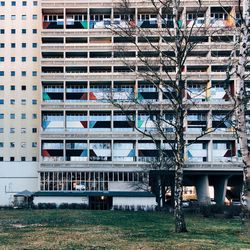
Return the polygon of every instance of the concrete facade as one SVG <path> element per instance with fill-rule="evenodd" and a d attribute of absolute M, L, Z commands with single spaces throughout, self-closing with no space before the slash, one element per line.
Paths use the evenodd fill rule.
<path fill-rule="evenodd" d="M 136 189 L 136 183 L 148 178 L 142 171 L 149 163 L 157 160 L 157 149 L 156 144 L 135 129 L 154 131 L 154 125 L 148 113 L 140 108 L 132 108 L 125 114 L 106 100 L 111 90 L 116 99 L 129 103 L 136 97 L 142 103 L 153 102 L 159 111 L 171 117 L 171 109 L 165 97 L 167 92 L 161 91 L 161 87 L 145 81 L 139 74 L 138 50 L 111 31 L 109 27 L 114 24 L 129 27 L 129 20 L 142 29 L 152 31 L 150 39 L 160 39 L 153 33 L 156 28 L 150 24 L 156 24 L 158 28 L 166 21 L 171 23 L 171 13 L 163 13 L 164 21 L 154 13 L 148 1 L 131 1 L 130 14 L 124 14 L 118 6 L 119 1 L 101 1 L 42 0 L 38 1 L 27 1 L 26 5 L 18 1 L 12 6 L 10 0 L 0 7 L 0 29 L 4 31 L 0 35 L 0 43 L 5 45 L 0 50 L 0 73 L 0 101 L 0 119 L 0 174 L 0 178 L 4 179 L 2 191 L 12 182 L 8 180 L 12 175 L 10 163 L 24 172 L 17 171 L 14 176 L 21 175 L 22 181 L 17 180 L 13 186 L 13 191 L 22 191 L 23 187 L 31 191 L 52 192 L 66 192 L 91 191 L 95 192 L 122 191 L 131 192 Z M 184 122 L 186 143 L 191 142 L 206 128 L 217 128 L 214 132 L 205 136 L 185 149 L 186 168 L 184 172 L 200 173 L 194 178 L 187 178 L 186 185 L 196 186 L 199 201 L 204 202 L 210 199 L 208 190 L 209 184 L 214 186 L 216 202 L 223 203 L 226 193 L 226 186 L 236 183 L 220 176 L 230 174 L 229 179 L 242 173 L 241 158 L 239 152 L 239 147 L 230 122 L 218 123 L 232 107 L 223 86 L 225 75 L 226 63 L 237 37 L 238 17 L 237 1 L 223 2 L 221 7 L 218 3 L 205 2 L 198 19 L 197 19 L 197 2 L 186 0 L 181 9 L 182 26 L 189 27 L 193 22 L 195 32 L 193 38 L 198 41 L 197 45 L 187 58 L 183 71 L 186 80 L 185 101 L 195 100 L 196 104 L 188 113 Z M 151 197 L 121 199 L 114 197 L 114 205 L 123 202 L 126 206 L 133 203 L 154 204 Z M 128 71 L 119 55 L 121 48 L 127 50 L 129 60 L 138 62 L 133 73 Z M 236 81 L 233 77 L 228 86 L 231 95 L 235 95 L 237 88 Z M 81 202 L 79 197 L 69 199 L 65 197 L 56 198 L 56 202 Z M 172 151 L 162 137 L 156 141 L 167 151 Z M 35 202 L 50 202 L 53 198 L 36 196 Z M 203 26 L 212 28 L 211 34 L 198 26 L 197 20 L 201 20 Z M 158 41 L 163 51 L 168 51 L 168 46 L 162 41 Z M 145 47 L 147 52 L 152 51 L 136 36 L 138 44 Z M 165 127 L 170 134 L 174 132 L 171 127 Z M 127 117 L 134 117 L 133 126 Z M 5 198 L 3 203 L 9 204 L 9 198 Z M 211 171 L 213 177 L 207 176 L 207 171 Z M 175 72 L 169 71 L 170 76 L 174 76 Z M 2 163 L 5 170 L 1 172 Z"/>
<path fill-rule="evenodd" d="M 34 192 L 38 191 L 38 174 L 37 176 L 38 166 L 39 166 L 37 162 L 33 162 L 27 163 L 28 162 L 18 163 L 6 162 L 0 164 L 0 201 L 0 206 L 8 206 L 13 205 L 13 196 L 17 193 L 22 191 L 27 190 Z"/>

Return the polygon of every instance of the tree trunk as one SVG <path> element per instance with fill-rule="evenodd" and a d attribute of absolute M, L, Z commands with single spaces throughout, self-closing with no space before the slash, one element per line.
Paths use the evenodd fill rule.
<path fill-rule="evenodd" d="M 238 127 L 237 127 L 239 138 L 240 147 L 242 156 L 243 164 L 243 184 L 241 196 L 242 210 L 242 222 L 244 225 L 246 218 L 245 212 L 247 209 L 247 199 L 250 195 L 248 191 L 249 179 L 248 175 L 250 168 L 250 156 L 248 148 L 247 136 L 246 119 L 246 113 L 247 103 L 246 96 L 245 85 L 244 81 L 246 76 L 245 69 L 247 63 L 248 45 L 248 38 L 249 34 L 248 30 L 249 24 L 249 0 L 243 0 L 243 17 L 241 31 L 240 48 L 240 52 L 238 65 L 237 70 L 238 85 L 238 89 L 236 95 L 236 113 L 237 123 Z"/>
<path fill-rule="evenodd" d="M 174 197 L 175 225 L 175 231 L 176 233 L 187 232 L 187 230 L 184 215 L 182 205 L 183 184 L 183 170 L 184 164 L 178 163 L 180 164 L 176 164 L 175 179 L 175 186 Z"/>
<path fill-rule="evenodd" d="M 173 16 L 175 36 L 175 55 L 177 60 L 176 65 L 176 76 L 177 96 L 176 105 L 177 109 L 176 114 L 176 126 L 175 139 L 176 143 L 175 168 L 175 183 L 174 198 L 175 228 L 175 232 L 178 233 L 187 232 L 187 230 L 184 216 L 182 204 L 183 186 L 183 180 L 184 158 L 184 147 L 185 143 L 184 136 L 184 128 L 185 106 L 183 103 L 183 91 L 185 88 L 184 83 L 182 79 L 182 58 L 181 37 L 179 22 L 180 18 L 179 14 L 180 0 L 174 0 L 173 5 Z"/>

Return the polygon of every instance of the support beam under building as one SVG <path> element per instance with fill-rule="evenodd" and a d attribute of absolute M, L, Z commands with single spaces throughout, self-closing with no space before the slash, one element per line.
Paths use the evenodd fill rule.
<path fill-rule="evenodd" d="M 208 175 L 202 175 L 197 177 L 195 185 L 196 185 L 197 198 L 198 198 L 199 203 L 204 204 L 210 204 L 211 202 L 211 200 L 209 190 L 209 182 Z"/>
<path fill-rule="evenodd" d="M 214 184 L 214 197 L 216 204 L 221 205 L 223 205 L 225 200 L 226 192 L 227 185 L 229 176 L 219 176 L 221 177 L 217 177 Z"/>

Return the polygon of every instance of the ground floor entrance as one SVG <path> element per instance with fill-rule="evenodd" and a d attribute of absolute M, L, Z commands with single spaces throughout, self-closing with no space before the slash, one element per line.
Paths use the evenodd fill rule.
<path fill-rule="evenodd" d="M 113 202 L 113 197 L 109 196 L 90 196 L 89 199 L 89 205 L 90 209 L 97 210 L 108 210 L 112 208 Z"/>

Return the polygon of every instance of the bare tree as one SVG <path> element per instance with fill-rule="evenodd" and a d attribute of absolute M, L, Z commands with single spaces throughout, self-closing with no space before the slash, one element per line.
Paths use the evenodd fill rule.
<path fill-rule="evenodd" d="M 250 164 L 250 153 L 248 144 L 247 123 L 247 110 L 249 101 L 249 97 L 246 90 L 246 82 L 249 78 L 249 74 L 248 74 L 246 69 L 249 62 L 249 46 L 250 32 L 249 28 L 250 24 L 250 1 L 248 0 L 238 1 L 239 17 L 238 22 L 237 35 L 237 39 L 233 50 L 229 59 L 228 67 L 227 72 L 227 80 L 228 80 L 235 76 L 236 77 L 237 85 L 236 83 L 237 89 L 235 97 L 229 96 L 234 101 L 235 111 L 235 130 L 239 141 L 243 164 L 243 183 L 241 195 L 242 212 L 241 216 L 242 224 L 245 224 L 247 216 L 246 213 L 248 211 L 248 207 L 247 200 L 250 199 L 250 182 L 249 178 Z M 237 51 L 239 52 L 237 56 Z"/>
<path fill-rule="evenodd" d="M 129 18 L 123 25 L 117 25 L 111 27 L 113 33 L 128 43 L 130 47 L 137 51 L 137 56 L 135 60 L 127 57 L 129 49 L 125 46 L 119 46 L 122 63 L 126 66 L 124 70 L 130 72 L 134 72 L 135 77 L 156 88 L 161 98 L 161 104 L 154 102 L 154 97 L 148 99 L 141 97 L 139 92 L 134 98 L 130 98 L 130 104 L 124 102 L 116 98 L 111 93 L 110 101 L 117 107 L 126 113 L 129 110 L 142 110 L 147 114 L 148 118 L 144 119 L 144 130 L 135 124 L 135 129 L 154 142 L 161 140 L 165 148 L 159 150 L 165 154 L 157 155 L 160 165 L 159 169 L 174 172 L 174 190 L 173 194 L 174 198 L 175 224 L 175 231 L 179 233 L 187 231 L 182 205 L 183 189 L 183 173 L 185 165 L 185 151 L 187 146 L 198 141 L 204 136 L 214 131 L 214 129 L 208 126 L 201 128 L 198 135 L 189 142 L 186 136 L 186 128 L 185 119 L 188 113 L 197 109 L 199 103 L 202 99 L 206 98 L 204 93 L 210 89 L 206 86 L 198 91 L 193 92 L 187 85 L 190 76 L 186 71 L 186 64 L 187 58 L 192 52 L 198 43 L 202 43 L 202 39 L 197 41 L 192 37 L 205 34 L 209 31 L 209 27 L 205 25 L 205 14 L 200 2 L 197 2 L 197 7 L 192 21 L 186 24 L 186 17 L 181 16 L 182 6 L 182 2 L 178 0 L 161 0 L 157 1 L 153 0 L 149 1 L 150 10 L 154 15 L 144 23 L 136 25 L 131 14 L 131 6 L 128 0 L 123 0 L 119 3 L 120 13 L 126 13 Z M 229 111 L 220 122 L 223 123 L 223 119 L 229 119 L 233 111 Z"/>

